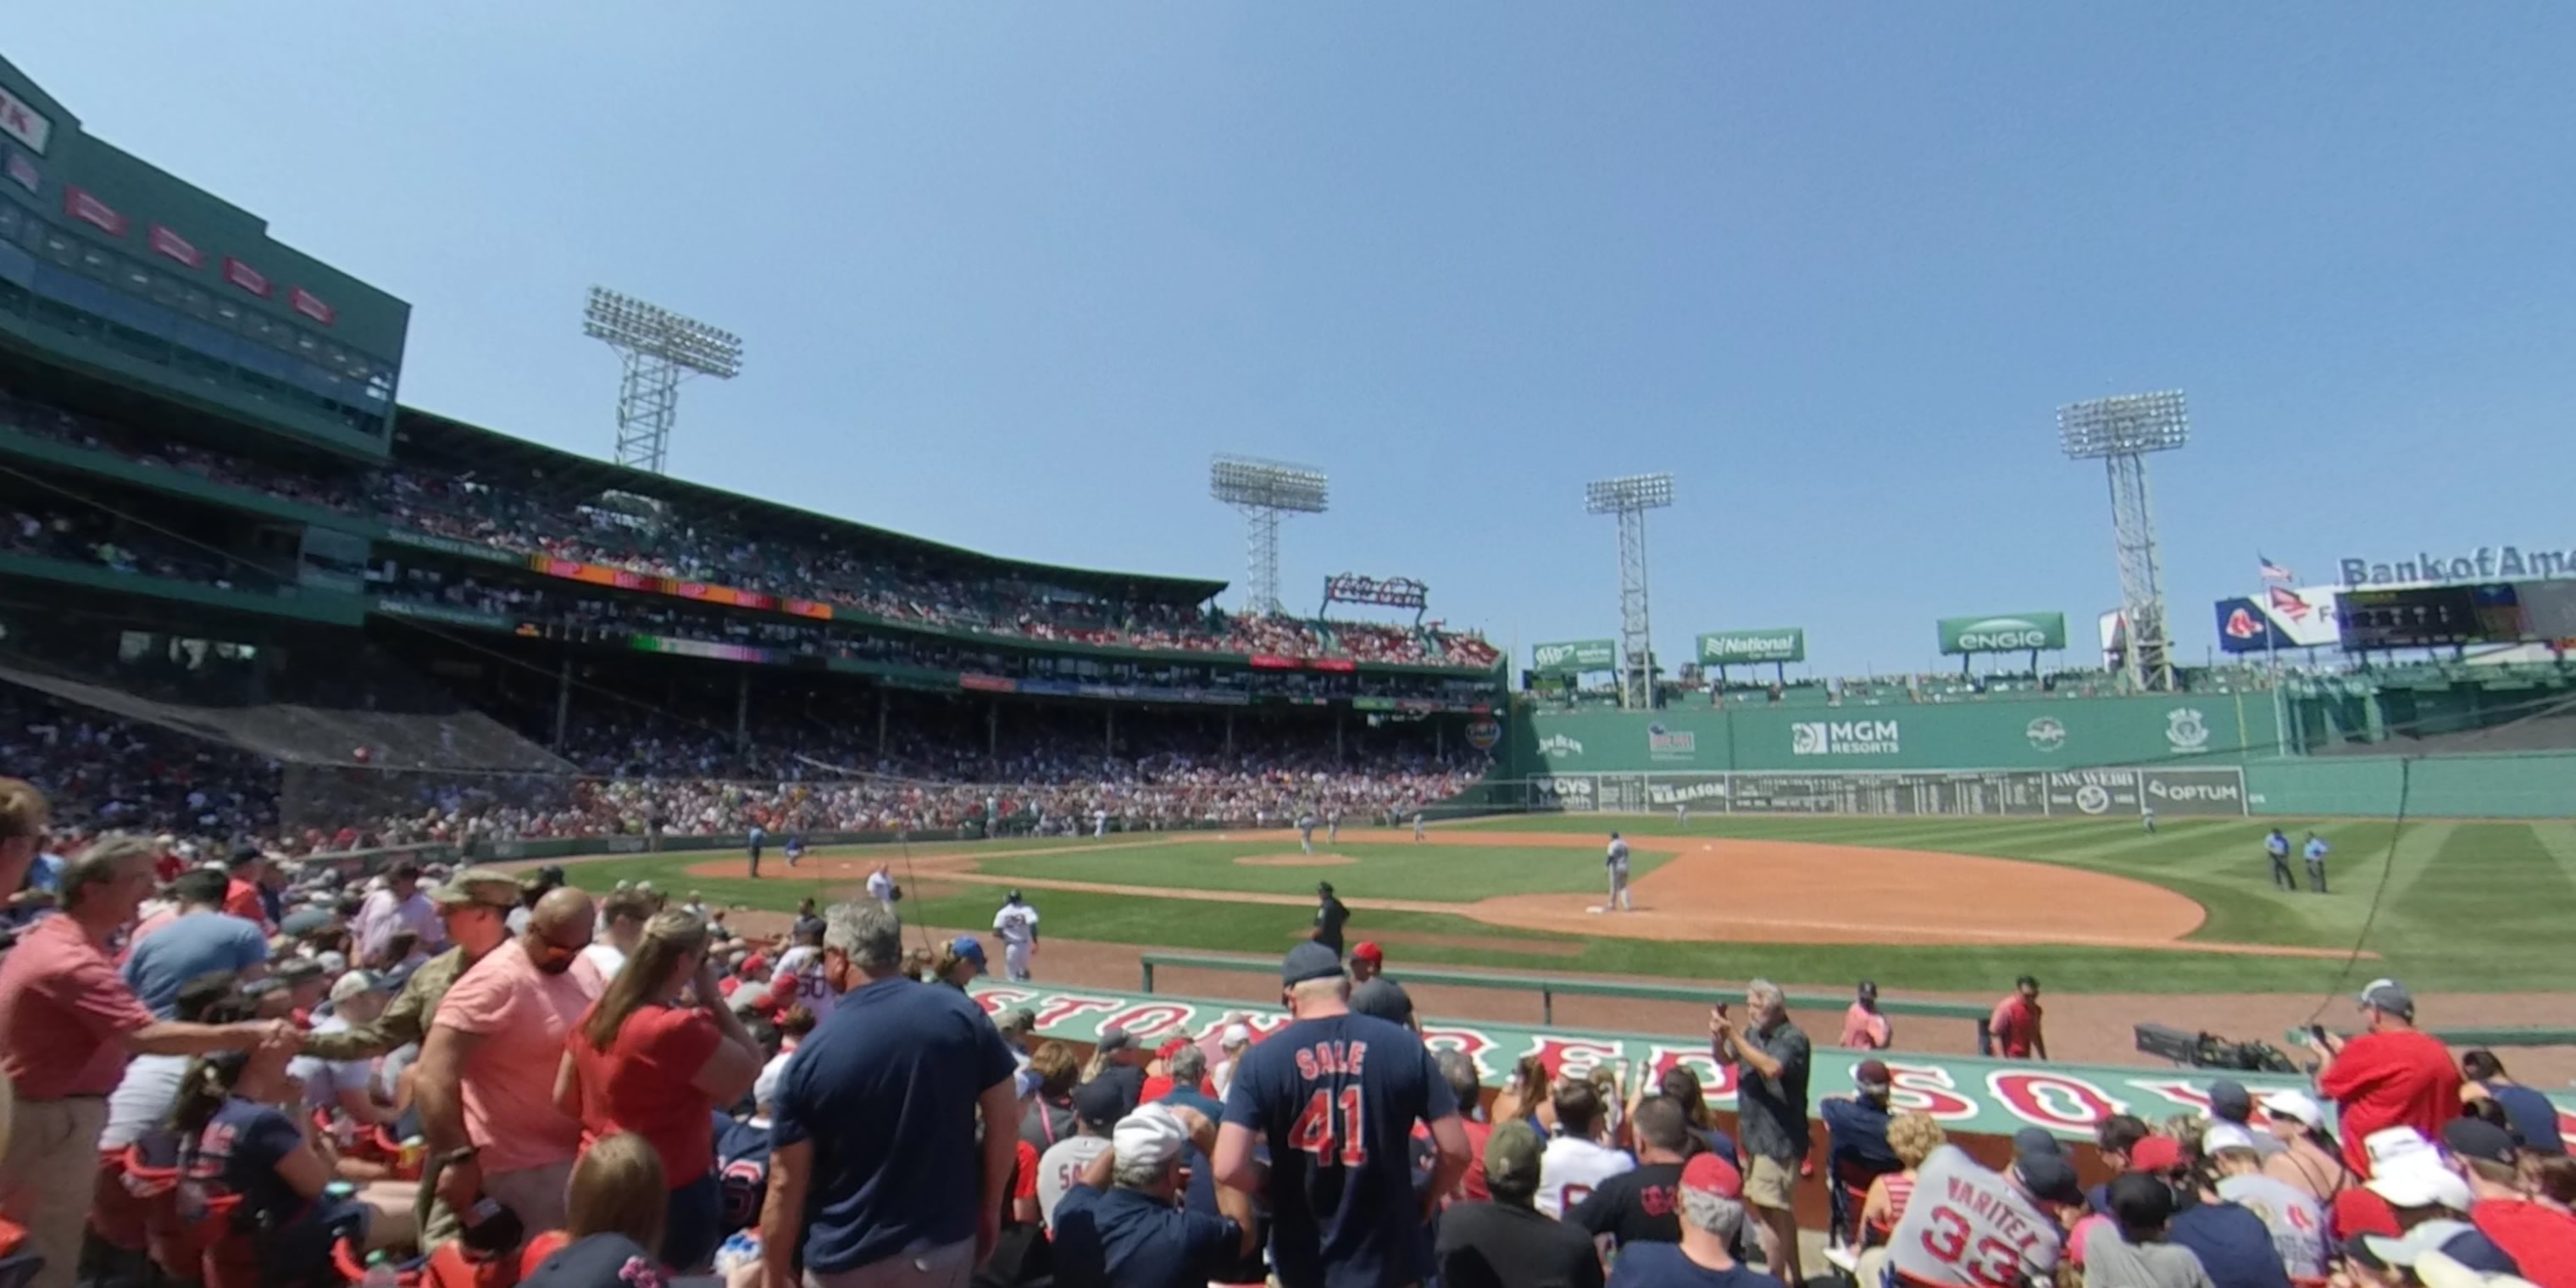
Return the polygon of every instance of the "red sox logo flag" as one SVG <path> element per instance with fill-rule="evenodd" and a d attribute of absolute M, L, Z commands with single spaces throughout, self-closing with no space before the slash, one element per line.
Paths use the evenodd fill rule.
<path fill-rule="evenodd" d="M 2224 627 L 2225 632 L 2231 639 L 2246 640 L 2259 638 L 2264 632 L 2264 625 L 2257 621 L 2253 613 L 2241 606 L 2231 611 Z"/>

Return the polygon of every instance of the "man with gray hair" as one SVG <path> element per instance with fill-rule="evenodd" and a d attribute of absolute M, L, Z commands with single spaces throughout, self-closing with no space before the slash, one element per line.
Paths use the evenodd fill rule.
<path fill-rule="evenodd" d="M 157 847 L 141 836 L 111 834 L 92 844 L 67 866 L 58 892 L 62 911 L 27 928 L 0 962 L 0 1074 L 16 1090 L 15 1127 L 0 1154 L 0 1213 L 23 1226 L 43 1265 L 32 1282 L 40 1288 L 62 1288 L 73 1283 L 93 1197 L 108 1095 L 116 1090 L 132 1054 L 195 1055 L 298 1042 L 292 1026 L 284 1021 L 205 1024 L 156 1018 L 122 979 L 107 951 L 112 936 L 133 921 L 142 900 L 153 890 Z"/>
<path fill-rule="evenodd" d="M 1258 1248 L 1258 1228 L 1249 1194 L 1228 1188 L 1217 1192 L 1221 1215 L 1210 1215 L 1178 1206 L 1180 1162 L 1195 1150 L 1201 1157 L 1215 1145 L 1216 1127 L 1196 1110 L 1157 1103 L 1144 1105 L 1115 1124 L 1107 1149 L 1092 1160 L 1055 1208 L 1051 1225 L 1056 1277 L 1063 1284 L 1117 1288 L 1198 1288 Z"/>
<path fill-rule="evenodd" d="M 1768 979 L 1755 979 L 1746 986 L 1746 1018 L 1740 1031 L 1722 1002 L 1711 1009 L 1710 1026 L 1714 1059 L 1737 1064 L 1741 1147 L 1748 1164 L 1742 1187 L 1758 1218 L 1757 1233 L 1767 1265 L 1792 1283 L 1802 1283 L 1793 1190 L 1809 1146 L 1808 1085 L 1811 1056 L 1810 1040 L 1788 1017 L 1782 990 Z"/>
<path fill-rule="evenodd" d="M 902 974 L 901 922 L 891 908 L 870 899 L 829 909 L 823 939 L 823 970 L 840 995 L 831 1012 L 802 1043 L 780 1079 L 773 1112 L 770 1184 L 761 1226 L 765 1288 L 792 1288 L 801 1281 L 808 1288 L 961 1288 L 996 1244 L 1017 1152 L 1015 1064 L 998 1031 L 974 1001 L 957 989 L 922 987 Z"/>
<path fill-rule="evenodd" d="M 1701 1153 L 1683 1167 L 1679 1187 L 1680 1243 L 1639 1242 L 1623 1246 L 1609 1279 L 1610 1288 L 1786 1288 L 1780 1278 L 1745 1267 L 1731 1255 L 1746 1214 L 1744 1184 L 1736 1169 L 1715 1153 Z"/>

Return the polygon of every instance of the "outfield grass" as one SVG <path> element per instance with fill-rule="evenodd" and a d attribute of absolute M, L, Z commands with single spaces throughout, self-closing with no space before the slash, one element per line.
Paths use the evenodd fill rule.
<path fill-rule="evenodd" d="M 2345 984 L 2388 972 L 2423 990 L 2561 990 L 2567 983 L 2553 950 L 2576 915 L 2576 823 L 2438 822 L 2407 824 L 2341 820 L 2316 825 L 2334 846 L 2328 897 L 2272 889 L 2259 845 L 2269 820 L 2168 820 L 2150 837 L 2132 821 L 1867 818 L 1779 819 L 1732 816 L 1695 818 L 1687 834 L 1937 850 L 2062 864 L 2149 881 L 2196 899 L 2209 913 L 2198 939 L 2350 949 L 2359 939 L 2379 957 L 2356 964 Z M 2078 947 L 1682 944 L 1557 935 L 1495 927 L 1463 916 L 1355 911 L 1351 933 L 1426 934 L 1484 941 L 1484 946 L 1427 942 L 1402 945 L 1405 960 L 1555 971 L 1736 979 L 1759 973 L 1798 984 L 1841 987 L 1864 975 L 1904 981 L 1909 988 L 1979 990 L 2027 970 L 2061 992 L 2319 992 L 2337 983 L 2341 961 Z M 1175 888 L 1307 892 L 1321 876 L 1347 897 L 1466 901 L 1489 894 L 1592 889 L 1598 861 L 1585 850 L 1361 843 L 1330 848 L 1363 861 L 1334 868 L 1247 868 L 1232 858 L 1281 851 L 1279 843 L 1192 842 L 1162 847 L 1024 855 L 986 861 L 987 872 Z M 1208 901 L 1046 891 L 1034 897 L 1053 936 L 1176 948 L 1266 953 L 1282 948 L 1306 921 L 1298 909 Z M 577 869 L 585 886 L 647 878 L 664 890 L 698 889 L 717 902 L 784 909 L 820 887 L 811 883 L 694 878 L 685 869 L 718 856 L 701 854 L 597 861 Z M 1533 816 L 1486 820 L 1463 830 L 1674 835 L 1670 817 Z M 945 898 L 907 901 L 906 914 L 938 925 L 987 925 L 1000 892 L 969 889 Z M 862 848 L 837 854 L 898 862 L 899 854 Z M 2283 821 L 2294 843 L 2306 828 Z M 2374 895 L 2382 901 L 2363 938 Z M 1548 951 L 1516 947 L 1547 940 Z"/>

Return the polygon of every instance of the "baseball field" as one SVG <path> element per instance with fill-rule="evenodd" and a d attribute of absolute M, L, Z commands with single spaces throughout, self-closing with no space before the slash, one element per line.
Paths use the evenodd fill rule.
<path fill-rule="evenodd" d="M 1788 984 L 1839 990 L 1866 976 L 1893 990 L 1995 995 L 2020 973 L 2039 975 L 2053 993 L 2331 995 L 2378 975 L 2396 975 L 2420 991 L 2478 994 L 2549 993 L 2566 985 L 2556 949 L 2576 917 L 2576 822 L 2192 819 L 2168 821 L 2150 835 L 2136 821 L 1714 817 L 1529 815 L 1441 826 L 1419 843 L 1408 832 L 1351 829 L 1303 854 L 1294 832 L 1185 833 L 822 850 L 791 871 L 773 848 L 755 882 L 741 853 L 615 857 L 582 863 L 574 880 L 595 891 L 624 878 L 746 910 L 788 910 L 804 897 L 845 898 L 879 861 L 905 886 L 907 921 L 969 930 L 986 927 L 1006 888 L 1019 887 L 1041 912 L 1048 947 L 1152 948 L 1275 954 L 1307 932 L 1318 880 L 1329 880 L 1352 910 L 1350 939 L 1376 939 L 1403 962 L 1712 981 L 1764 975 Z M 2275 820 L 2295 845 L 2312 828 L 2332 845 L 2326 894 L 2273 886 L 2260 844 Z M 1631 839 L 1634 913 L 1604 912 L 1602 846 L 1613 827 Z"/>

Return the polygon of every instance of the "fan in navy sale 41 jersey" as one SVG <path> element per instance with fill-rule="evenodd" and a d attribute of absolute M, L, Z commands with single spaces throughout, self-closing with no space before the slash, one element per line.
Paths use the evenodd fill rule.
<path fill-rule="evenodd" d="M 1229 1089 L 1223 1122 L 1266 1140 L 1270 1159 L 1268 1195 L 1273 1212 L 1272 1255 L 1283 1288 L 1386 1288 L 1428 1279 L 1409 1143 L 1416 1122 L 1435 1123 L 1457 1116 L 1456 1099 L 1420 1040 L 1403 1026 L 1366 1016 L 1344 1013 L 1297 1021 L 1247 1051 Z"/>

